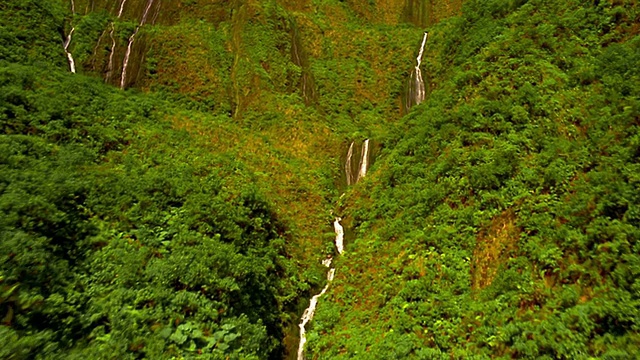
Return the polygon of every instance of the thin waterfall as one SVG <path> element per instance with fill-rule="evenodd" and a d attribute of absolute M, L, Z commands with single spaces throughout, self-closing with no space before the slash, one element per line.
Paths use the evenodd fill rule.
<path fill-rule="evenodd" d="M 333 259 L 329 256 L 328 258 L 322 261 L 322 264 L 326 267 L 330 267 Z"/>
<path fill-rule="evenodd" d="M 407 111 L 413 106 L 419 104 L 424 101 L 426 92 L 425 90 L 425 86 L 420 67 L 424 51 L 428 36 L 428 32 L 424 32 L 420 50 L 416 59 L 416 65 L 412 72 L 409 85 L 409 89 L 406 100 L 405 109 Z"/>
<path fill-rule="evenodd" d="M 298 360 L 303 360 L 304 350 L 304 346 L 306 342 L 306 326 L 313 318 L 320 297 L 325 294 L 334 278 L 335 274 L 335 268 L 331 268 L 333 258 L 329 257 L 321 262 L 326 267 L 330 268 L 327 275 L 327 283 L 320 293 L 311 298 L 309 307 L 304 311 L 299 325 L 300 333 L 300 339 L 297 357 Z M 352 174 L 352 160 L 355 141 L 350 144 L 345 165 L 345 173 L 348 185 L 355 183 L 365 176 L 368 168 L 369 152 L 369 139 L 365 139 L 362 146 L 361 158 L 359 166 L 359 171 L 354 181 Z M 344 251 L 344 229 L 341 223 L 342 219 L 336 216 L 333 223 L 335 235 L 335 244 L 338 254 L 342 255 Z"/>
<path fill-rule="evenodd" d="M 350 186 L 358 182 L 365 177 L 369 167 L 370 153 L 370 139 L 365 139 L 362 143 L 361 149 L 356 149 L 356 143 L 352 142 L 350 145 L 347 153 L 344 167 L 347 186 Z M 359 162 L 354 162 L 354 157 L 359 158 Z"/>
<path fill-rule="evenodd" d="M 105 81 L 107 81 L 111 78 L 113 71 L 113 64 L 115 51 L 116 43 L 114 36 L 115 27 L 113 22 L 111 22 L 111 29 L 109 33 L 110 38 L 112 42 L 111 50 L 110 52 L 108 65 L 107 69 L 107 73 L 105 77 Z"/>
<path fill-rule="evenodd" d="M 335 268 L 330 268 L 327 274 L 327 283 L 320 293 L 315 295 L 311 298 L 309 307 L 304 311 L 299 325 L 300 333 L 300 339 L 297 357 L 298 360 L 303 360 L 304 350 L 304 346 L 306 342 L 306 324 L 311 321 L 314 315 L 320 297 L 325 294 L 334 278 L 335 274 Z M 340 222 L 341 218 L 335 218 L 334 227 L 336 234 L 335 244 L 339 254 L 342 254 L 343 250 L 343 240 L 344 232 Z M 330 257 L 322 261 L 322 264 L 327 267 L 330 267 L 333 259 Z"/>
<path fill-rule="evenodd" d="M 125 4 L 127 0 L 122 0 L 120 4 L 119 11 L 117 16 L 119 19 L 122 15 L 124 8 Z"/>
<path fill-rule="evenodd" d="M 147 5 L 144 11 L 143 16 L 139 25 L 138 25 L 129 39 L 128 44 L 123 63 L 122 75 L 121 77 L 120 88 L 123 89 L 125 88 L 127 75 L 127 69 L 129 62 L 130 57 L 132 48 L 135 40 L 136 35 L 137 35 L 139 30 L 146 22 L 148 14 L 150 9 L 153 4 L 154 0 L 148 0 Z M 124 6 L 124 2 L 123 0 L 122 6 Z"/>
<path fill-rule="evenodd" d="M 349 147 L 345 164 L 345 170 L 347 186 L 350 186 L 354 182 L 352 176 L 351 172 L 353 151 L 354 143 L 355 142 L 352 142 Z"/>
<path fill-rule="evenodd" d="M 357 181 L 365 177 L 367 170 L 368 167 L 369 139 L 366 139 L 363 143 L 362 150 L 362 152 Z"/>
<path fill-rule="evenodd" d="M 112 43 L 109 58 L 107 69 L 107 73 L 105 77 L 105 81 L 109 81 L 113 73 L 113 65 L 116 45 L 116 41 L 114 36 L 115 28 L 113 20 L 110 24 L 111 28 L 109 34 Z M 125 4 L 126 4 L 127 0 L 122 0 L 120 4 L 118 13 L 116 18 L 120 19 L 123 13 Z"/>
<path fill-rule="evenodd" d="M 317 101 L 317 93 L 315 87 L 315 81 L 311 71 L 307 54 L 305 53 L 301 37 L 295 19 L 290 19 L 291 47 L 291 59 L 294 64 L 299 67 L 301 71 L 300 76 L 300 91 L 306 105 L 309 105 Z"/>
<path fill-rule="evenodd" d="M 340 217 L 336 217 L 334 223 L 334 229 L 336 236 L 335 242 L 336 248 L 339 254 L 342 254 L 344 250 L 344 230 L 340 222 L 342 220 Z"/>
<path fill-rule="evenodd" d="M 304 311 L 301 321 L 299 325 L 300 331 L 300 339 L 297 357 L 298 360 L 303 360 L 304 348 L 306 341 L 306 332 L 305 327 L 308 322 L 313 318 L 318 301 L 321 296 L 325 294 L 330 284 L 334 277 L 335 273 L 335 268 L 331 268 L 327 275 L 327 283 L 323 289 L 320 293 L 312 297 L 309 307 Z"/>
<path fill-rule="evenodd" d="M 72 36 L 75 30 L 75 27 L 72 27 L 70 31 L 63 44 L 64 51 L 66 55 L 68 60 L 71 73 L 76 73 L 76 68 L 74 59 L 71 53 L 70 53 L 68 49 L 72 39 Z M 71 0 L 72 17 L 74 14 L 75 16 L 75 4 L 74 0 Z"/>
<path fill-rule="evenodd" d="M 428 32 L 424 32 L 424 34 L 420 50 L 418 55 L 416 59 L 416 65 L 415 70 L 416 74 L 415 85 L 415 103 L 418 104 L 424 101 L 425 95 L 425 87 L 420 67 L 426 43 L 428 36 Z"/>
<path fill-rule="evenodd" d="M 64 51 L 68 59 L 70 69 L 71 73 L 76 73 L 75 61 L 72 55 L 68 50 L 69 45 L 72 39 L 72 36 L 75 30 L 74 26 L 72 28 L 64 42 Z"/>

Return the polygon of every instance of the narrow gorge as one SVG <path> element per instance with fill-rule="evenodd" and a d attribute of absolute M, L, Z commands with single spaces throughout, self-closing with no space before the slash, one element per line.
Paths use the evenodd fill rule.
<path fill-rule="evenodd" d="M 329 268 L 327 275 L 327 283 L 319 294 L 313 296 L 309 303 L 309 307 L 304 310 L 299 326 L 300 332 L 300 340 L 297 355 L 298 360 L 304 360 L 304 346 L 306 342 L 306 326 L 313 318 L 317 306 L 320 299 L 327 291 L 334 278 L 337 269 L 331 266 L 334 258 L 330 256 L 321 261 L 323 265 Z M 362 144 L 362 150 L 359 157 L 359 165 L 357 171 L 357 177 L 353 181 L 353 171 L 352 167 L 353 149 L 355 142 L 351 142 L 345 160 L 345 176 L 347 180 L 347 186 L 354 185 L 366 175 L 370 159 L 369 150 L 369 139 L 365 139 Z M 335 235 L 334 245 L 338 255 L 342 255 L 344 251 L 344 229 L 341 223 L 342 218 L 336 217 L 333 224 Z"/>

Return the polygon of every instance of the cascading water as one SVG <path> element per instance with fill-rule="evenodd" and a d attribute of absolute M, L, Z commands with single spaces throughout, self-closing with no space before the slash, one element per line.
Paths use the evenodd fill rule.
<path fill-rule="evenodd" d="M 363 178 L 366 174 L 368 165 L 369 149 L 369 139 L 367 139 L 363 142 L 361 159 L 359 169 L 357 180 L 358 181 Z"/>
<path fill-rule="evenodd" d="M 132 48 L 135 40 L 136 35 L 138 34 L 139 30 L 146 22 L 148 15 L 149 11 L 154 3 L 154 0 L 148 0 L 147 5 L 145 9 L 141 20 L 139 24 L 134 31 L 134 32 L 129 39 L 127 48 L 123 62 L 123 66 L 120 84 L 120 88 L 123 89 L 125 88 L 127 75 L 127 69 L 129 62 L 130 57 Z M 124 6 L 125 1 L 123 0 L 120 7 Z"/>
<path fill-rule="evenodd" d="M 327 283 L 321 292 L 311 298 L 309 307 L 304 311 L 299 325 L 300 333 L 300 339 L 297 357 L 298 360 L 302 360 L 304 352 L 304 345 L 306 342 L 306 324 L 311 321 L 315 313 L 319 298 L 326 293 L 330 284 L 333 280 L 335 275 L 335 268 L 330 268 L 327 275 Z M 336 236 L 335 242 L 338 253 L 342 255 L 343 249 L 343 244 L 344 230 L 340 223 L 341 218 L 336 218 L 334 225 Z M 325 267 L 330 267 L 332 262 L 332 258 L 327 258 L 321 262 Z"/>
<path fill-rule="evenodd" d="M 320 293 L 311 298 L 309 307 L 304 311 L 299 325 L 300 333 L 300 339 L 297 357 L 298 360 L 303 360 L 304 350 L 304 346 L 306 342 L 306 324 L 311 321 L 315 313 L 319 298 L 325 294 L 334 278 L 335 274 L 335 268 L 330 268 L 327 275 L 327 283 Z M 366 139 L 363 143 L 358 175 L 355 180 L 356 183 L 365 176 L 368 168 L 369 146 L 369 139 Z M 344 253 L 344 229 L 341 223 L 342 218 L 336 217 L 334 222 L 335 242 L 336 249 L 340 255 Z M 353 154 L 354 143 L 352 142 L 349 147 L 345 167 L 345 171 L 347 179 L 347 184 L 351 185 L 353 178 L 351 171 L 351 166 Z M 333 259 L 330 257 L 322 261 L 322 264 L 327 267 L 330 267 Z"/>
<path fill-rule="evenodd" d="M 72 28 L 67 37 L 64 43 L 64 51 L 68 59 L 70 69 L 71 73 L 76 73 L 75 61 L 72 55 L 68 50 L 69 45 L 72 39 L 72 36 L 75 30 L 76 29 L 72 27 Z"/>
<path fill-rule="evenodd" d="M 425 86 L 420 67 L 426 43 L 428 36 L 428 32 L 424 32 L 420 50 L 416 59 L 416 67 L 412 70 L 411 75 L 409 82 L 409 87 L 407 95 L 405 102 L 405 111 L 408 111 L 413 106 L 419 104 L 424 101 L 426 92 Z"/>
<path fill-rule="evenodd" d="M 293 63 L 300 68 L 301 72 L 300 77 L 300 89 L 302 97 L 307 105 L 314 103 L 317 99 L 317 95 L 315 87 L 315 81 L 310 68 L 308 57 L 304 50 L 303 44 L 295 19 L 290 19 L 291 35 L 291 58 Z"/>
<path fill-rule="evenodd" d="M 107 73 L 105 77 L 105 81 L 107 81 L 111 78 L 113 71 L 113 62 L 115 53 L 116 41 L 114 37 L 114 35 L 115 27 L 113 22 L 111 22 L 111 29 L 109 33 L 110 38 L 112 43 L 111 50 L 109 56 L 109 60 L 107 69 Z"/>
<path fill-rule="evenodd" d="M 68 60 L 71 73 L 76 73 L 76 68 L 74 59 L 72 55 L 69 51 L 68 49 L 72 39 L 72 36 L 75 30 L 75 27 L 72 27 L 70 31 L 63 44 L 64 51 L 66 55 Z M 72 15 L 75 15 L 75 5 L 74 0 L 71 0 L 71 3 Z"/>
<path fill-rule="evenodd" d="M 345 164 L 345 168 L 346 180 L 348 186 L 350 186 L 354 181 L 353 182 L 353 177 L 351 173 L 352 161 L 351 161 L 353 154 L 353 150 L 354 142 L 352 142 L 349 147 Z"/>
<path fill-rule="evenodd" d="M 116 41 L 114 36 L 115 28 L 113 20 L 110 24 L 111 28 L 109 32 L 109 36 L 111 40 L 111 45 L 108 64 L 105 79 L 108 82 L 111 78 L 113 73 L 113 69 L 114 59 L 116 47 Z M 118 13 L 116 18 L 120 19 L 123 13 L 125 4 L 126 4 L 127 0 L 122 0 L 120 4 Z M 98 40 L 98 45 L 100 42 Z"/>
<path fill-rule="evenodd" d="M 128 0 L 122 0 L 120 4 L 120 5 L 117 17 L 119 18 L 121 17 L 124 10 L 124 7 L 127 1 Z"/>
<path fill-rule="evenodd" d="M 370 150 L 370 144 L 369 139 L 365 139 L 359 149 L 354 141 L 351 143 L 348 150 L 344 165 L 346 181 L 347 186 L 353 185 L 359 181 L 365 176 L 369 166 Z M 354 158 L 359 159 L 354 161 Z"/>
<path fill-rule="evenodd" d="M 318 301 L 321 296 L 325 294 L 330 284 L 334 277 L 335 273 L 335 268 L 331 268 L 327 275 L 327 283 L 323 289 L 320 293 L 312 297 L 309 307 L 305 310 L 302 316 L 301 321 L 299 325 L 300 331 L 300 339 L 297 357 L 298 360 L 303 360 L 304 348 L 306 341 L 306 332 L 305 327 L 308 322 L 313 318 Z"/>
<path fill-rule="evenodd" d="M 334 223 L 334 230 L 336 235 L 335 242 L 336 248 L 339 254 L 342 254 L 344 250 L 344 230 L 340 222 L 342 220 L 340 217 L 336 217 Z"/>

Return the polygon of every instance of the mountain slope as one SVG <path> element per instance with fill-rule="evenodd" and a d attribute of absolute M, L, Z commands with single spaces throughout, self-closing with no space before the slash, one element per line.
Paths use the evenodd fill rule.
<path fill-rule="evenodd" d="M 640 17 L 636 0 L 597 1 L 495 0 L 362 1 L 186 0 L 10 0 L 0 6 L 0 335 L 8 345 L 0 349 L 1 358 L 153 358 L 274 359 L 295 357 L 299 318 L 312 296 L 325 286 L 326 272 L 320 261 L 334 255 L 336 274 L 307 329 L 306 358 L 631 358 L 638 352 L 639 290 L 638 200 Z M 364 180 L 348 188 L 344 183 L 344 157 L 350 144 L 371 137 L 376 161 Z M 426 100 L 405 113 L 402 104 L 425 27 L 430 32 L 422 68 L 427 86 Z M 332 226 L 335 215 L 342 216 L 347 235 L 346 253 L 335 257 Z M 77 74 L 70 74 L 70 58 L 74 58 Z"/>
<path fill-rule="evenodd" d="M 640 270 L 638 159 L 640 105 L 638 7 L 634 1 L 597 3 L 532 1 L 467 1 L 461 15 L 431 28 L 425 68 L 432 86 L 425 102 L 412 110 L 383 142 L 384 150 L 371 175 L 358 187 L 350 191 L 342 205 L 342 215 L 355 229 L 355 235 L 337 266 L 337 275 L 327 298 L 319 306 L 309 341 L 313 358 L 542 358 L 630 358 L 639 352 L 640 296 L 637 277 Z"/>

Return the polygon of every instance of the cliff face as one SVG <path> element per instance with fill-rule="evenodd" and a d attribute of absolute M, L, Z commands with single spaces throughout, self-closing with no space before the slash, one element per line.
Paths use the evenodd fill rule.
<path fill-rule="evenodd" d="M 394 1 L 373 3 L 332 1 L 182 1 L 138 0 L 53 2 L 15 0 L 2 6 L 0 50 L 0 103 L 2 190 L 0 301 L 0 337 L 10 339 L 11 346 L 0 350 L 0 356 L 90 358 L 109 353 L 118 358 L 189 356 L 202 353 L 223 358 L 279 358 L 296 353 L 296 325 L 307 300 L 324 281 L 320 260 L 331 254 L 331 212 L 341 193 L 341 157 L 352 142 L 359 148 L 365 138 L 371 138 L 371 157 L 380 152 L 378 139 L 387 136 L 401 115 L 401 100 L 424 28 L 454 13 L 457 7 Z M 75 59 L 78 74 L 70 74 L 65 49 Z M 317 338 L 311 338 L 311 354 L 317 351 Z M 357 225 L 352 216 L 346 223 Z"/>
<path fill-rule="evenodd" d="M 314 319 L 316 328 L 308 334 L 310 351 L 320 359 L 412 359 L 633 357 L 639 350 L 638 283 L 640 238 L 638 230 L 638 184 L 633 169 L 638 168 L 639 72 L 635 65 L 640 57 L 639 7 L 636 1 L 590 2 L 467 1 L 462 14 L 432 26 L 424 63 L 431 84 L 425 102 L 413 108 L 382 143 L 386 151 L 366 179 L 343 198 L 340 215 L 355 233 L 336 265 L 337 273 L 328 296 L 319 306 Z"/>
<path fill-rule="evenodd" d="M 404 22 L 411 23 L 419 27 L 427 27 L 435 24 L 445 18 L 459 14 L 463 0 L 383 0 L 374 2 L 362 0 L 348 0 L 346 2 L 353 11 L 370 23 L 382 23 L 392 25 L 400 24 Z"/>
<path fill-rule="evenodd" d="M 383 51 L 379 46 L 395 46 L 405 49 L 409 39 L 398 31 L 411 31 L 387 27 L 384 31 L 374 29 L 378 24 L 390 26 L 405 23 L 425 27 L 460 10 L 460 2 L 383 1 L 373 4 L 362 1 L 328 1 L 319 3 L 291 1 L 163 1 L 125 0 L 121 1 L 76 1 L 76 14 L 69 23 L 77 25 L 76 36 L 70 48 L 81 64 L 80 71 L 92 73 L 117 86 L 177 92 L 209 106 L 215 103 L 218 111 L 239 115 L 248 110 L 265 111 L 264 104 L 273 103 L 273 94 L 287 94 L 293 92 L 312 92 L 316 95 L 302 94 L 308 104 L 310 97 L 326 111 L 336 111 L 315 97 L 324 91 L 328 97 L 335 97 L 340 92 L 350 92 L 349 101 L 360 102 L 364 99 L 377 104 L 395 97 L 400 90 L 390 80 L 400 80 L 407 70 L 410 51 Z M 327 83 L 327 77 L 336 77 L 342 86 L 335 88 Z M 369 25 L 358 28 L 348 25 L 353 21 L 363 21 Z M 398 105 L 393 105 L 384 115 L 391 115 Z M 339 70 L 351 68 L 348 74 L 342 74 Z"/>

